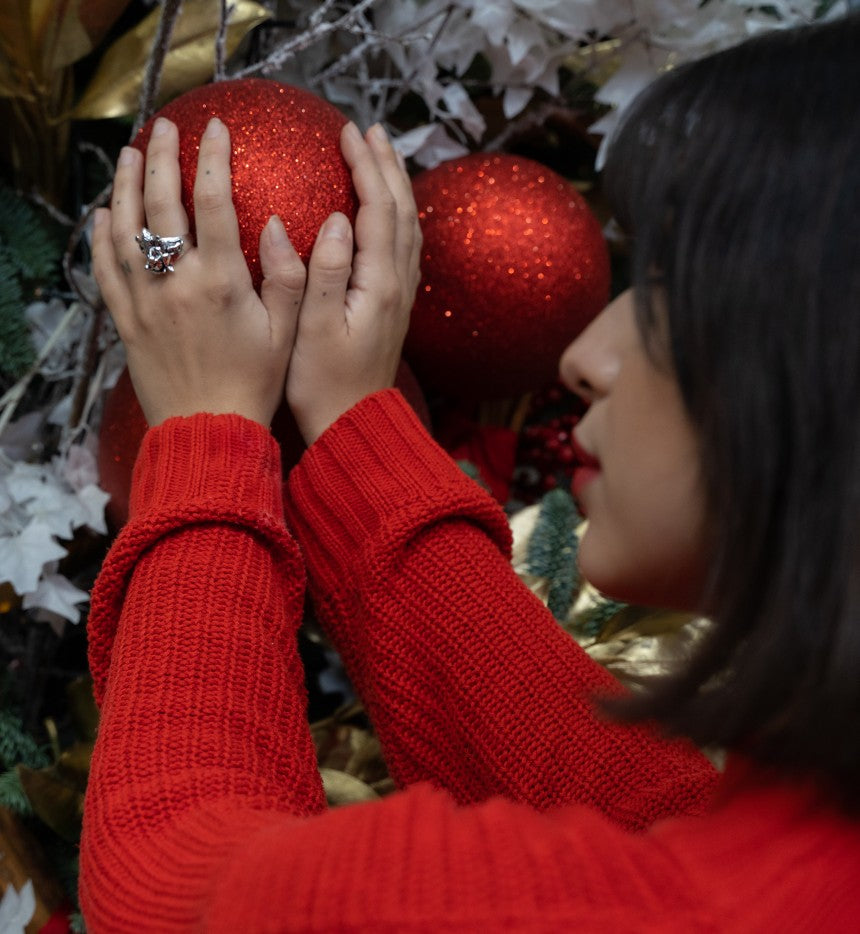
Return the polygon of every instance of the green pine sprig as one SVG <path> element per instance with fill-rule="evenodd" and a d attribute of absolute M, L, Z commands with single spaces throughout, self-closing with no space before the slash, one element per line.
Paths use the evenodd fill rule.
<path fill-rule="evenodd" d="M 22 722 L 19 717 L 7 710 L 0 710 L 0 766 L 5 769 L 9 769 L 18 764 L 22 764 L 33 769 L 45 768 L 50 762 L 49 756 L 30 734 L 24 730 Z"/>
<path fill-rule="evenodd" d="M 600 635 L 607 623 L 628 605 L 602 596 L 596 601 L 576 620 L 577 629 L 587 636 L 594 638 Z"/>
<path fill-rule="evenodd" d="M 561 488 L 548 492 L 542 499 L 537 521 L 528 545 L 527 566 L 529 572 L 549 581 L 548 607 L 556 619 L 563 621 L 567 616 L 581 584 L 581 580 L 576 562 L 578 546 L 576 530 L 580 517 L 573 499 L 569 492 Z"/>
<path fill-rule="evenodd" d="M 13 812 L 23 816 L 31 816 L 34 812 L 21 783 L 17 769 L 12 768 L 0 774 L 0 807 L 4 807 Z"/>
<path fill-rule="evenodd" d="M 61 248 L 54 223 L 4 185 L 0 185 L 0 373 L 13 379 L 20 377 L 34 363 L 35 355 L 24 313 L 36 287 L 54 283 L 58 276 Z"/>

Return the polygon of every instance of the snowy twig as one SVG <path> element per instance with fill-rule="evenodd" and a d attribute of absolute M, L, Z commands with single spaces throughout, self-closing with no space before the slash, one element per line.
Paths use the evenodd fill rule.
<path fill-rule="evenodd" d="M 169 49 L 173 30 L 182 8 L 182 0 L 164 0 L 161 15 L 148 62 L 142 86 L 138 113 L 129 138 L 134 139 L 142 125 L 147 121 L 154 111 L 165 59 Z"/>
<path fill-rule="evenodd" d="M 43 197 L 39 192 L 34 190 L 29 195 L 29 200 L 36 204 L 47 213 L 55 220 L 63 226 L 68 227 L 74 226 L 75 222 L 73 218 L 70 217 Z"/>
<path fill-rule="evenodd" d="M 322 17 L 334 4 L 327 1 L 311 16 L 309 28 L 281 45 L 273 51 L 263 60 L 238 71 L 232 77 L 241 78 L 260 73 L 265 73 L 282 67 L 289 59 L 320 41 L 324 36 L 342 30 L 349 30 L 364 11 L 370 8 L 378 0 L 361 0 L 350 10 L 337 19 L 327 22 L 322 21 Z"/>
<path fill-rule="evenodd" d="M 224 80 L 226 76 L 225 69 L 225 54 L 227 27 L 230 18 L 235 8 L 235 4 L 230 4 L 225 0 L 220 0 L 220 14 L 219 27 L 216 35 L 215 44 L 215 62 L 214 81 L 219 81 Z"/>
<path fill-rule="evenodd" d="M 98 338 L 101 330 L 106 308 L 103 301 L 99 300 L 94 309 L 93 321 L 83 350 L 78 379 L 73 391 L 71 411 L 65 427 L 65 434 L 70 437 L 79 426 L 88 396 L 90 381 L 94 372 L 98 353 Z"/>
<path fill-rule="evenodd" d="M 81 152 L 88 152 L 94 154 L 105 169 L 109 177 L 113 178 L 114 168 L 113 163 L 103 149 L 95 144 L 83 141 L 79 143 L 79 148 Z"/>
<path fill-rule="evenodd" d="M 0 398 L 0 435 L 11 420 L 18 405 L 24 397 L 26 391 L 32 379 L 40 372 L 42 365 L 81 309 L 81 304 L 76 302 L 71 305 L 57 327 L 47 340 L 36 360 L 24 376 Z"/>
<path fill-rule="evenodd" d="M 386 116 L 393 114 L 400 105 L 406 95 L 412 88 L 412 84 L 418 72 L 418 65 L 410 74 L 401 80 L 399 89 L 386 104 Z M 445 11 L 439 26 L 429 43 L 425 56 L 430 57 L 435 49 L 441 36 L 447 27 L 456 7 L 450 3 Z M 426 20 L 419 24 L 418 29 L 430 20 Z M 438 15 L 438 11 L 434 11 L 434 16 Z"/>

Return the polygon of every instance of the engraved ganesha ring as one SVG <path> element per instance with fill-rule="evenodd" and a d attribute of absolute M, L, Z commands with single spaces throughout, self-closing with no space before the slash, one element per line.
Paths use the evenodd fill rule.
<path fill-rule="evenodd" d="M 146 258 L 145 269 L 155 275 L 161 275 L 174 271 L 173 262 L 182 255 L 185 245 L 185 236 L 173 237 L 161 237 L 153 233 L 144 226 L 140 235 L 136 235 L 135 239 L 141 251 Z"/>

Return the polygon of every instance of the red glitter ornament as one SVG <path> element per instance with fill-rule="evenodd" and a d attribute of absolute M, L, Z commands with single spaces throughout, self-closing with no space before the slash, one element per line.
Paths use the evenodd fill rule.
<path fill-rule="evenodd" d="M 413 184 L 423 236 L 422 275 L 404 352 L 423 386 L 448 394 L 482 398 L 510 397 L 544 386 L 556 376 L 560 353 L 608 302 L 610 278 L 608 253 L 600 225 L 581 196 L 566 180 L 538 162 L 507 154 L 478 153 L 446 162 L 415 177 Z"/>
<path fill-rule="evenodd" d="M 124 369 L 116 383 L 107 395 L 104 406 L 99 437 L 98 464 L 100 486 L 111 496 L 105 509 L 108 521 L 112 527 L 119 528 L 127 521 L 132 471 L 142 439 L 148 428 L 145 418 L 134 391 L 128 370 Z"/>
<path fill-rule="evenodd" d="M 98 463 L 101 487 L 111 495 L 106 510 L 109 523 L 117 530 L 128 520 L 129 502 L 132 473 L 137 454 L 148 426 L 134 390 L 128 370 L 124 369 L 105 401 L 99 438 Z M 273 417 L 271 429 L 281 448 L 282 469 L 284 478 L 298 462 L 306 448 L 295 421 L 287 405 L 283 403 Z M 417 380 L 404 360 L 400 362 L 394 384 L 402 393 L 426 427 L 430 430 L 430 416 L 426 401 Z"/>
<path fill-rule="evenodd" d="M 179 129 L 182 200 L 190 219 L 190 233 L 194 232 L 193 190 L 199 143 L 210 117 L 217 116 L 230 130 L 232 149 L 231 167 L 233 194 L 243 249 L 256 289 L 263 279 L 258 254 L 260 233 L 271 215 L 279 215 L 297 252 L 306 263 L 320 226 L 333 211 L 341 211 L 353 221 L 358 207 L 349 170 L 340 152 L 339 137 L 347 118 L 332 105 L 306 90 L 263 79 L 243 79 L 215 83 L 195 88 L 166 105 L 157 113 L 176 123 Z M 145 153 L 155 116 L 141 130 L 133 144 Z M 162 236 L 180 235 L 185 231 L 155 231 Z"/>

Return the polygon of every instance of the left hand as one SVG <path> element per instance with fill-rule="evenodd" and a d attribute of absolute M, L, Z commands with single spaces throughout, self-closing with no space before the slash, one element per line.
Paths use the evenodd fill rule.
<path fill-rule="evenodd" d="M 170 417 L 198 413 L 237 413 L 268 426 L 283 397 L 286 370 L 295 335 L 297 315 L 305 284 L 305 266 L 289 242 L 280 219 L 272 216 L 260 235 L 260 259 L 265 278 L 257 296 L 240 245 L 238 225 L 231 195 L 229 134 L 226 126 L 214 117 L 201 139 L 194 193 L 197 246 L 189 245 L 175 263 L 175 272 L 155 275 L 144 269 L 145 259 L 134 239 L 144 225 L 161 236 L 187 235 L 189 221 L 181 202 L 178 131 L 172 122 L 160 118 L 154 127 L 145 159 L 135 148 L 124 148 L 117 167 L 110 210 L 102 209 L 96 214 L 93 238 L 93 262 L 96 278 L 127 351 L 130 376 L 148 424 L 153 427 Z"/>
<path fill-rule="evenodd" d="M 371 128 L 363 138 L 353 123 L 346 124 L 341 135 L 341 150 L 350 168 L 359 203 L 354 232 L 343 214 L 333 214 L 322 227 L 310 257 L 307 285 L 301 305 L 295 345 L 287 377 L 286 396 L 304 440 L 309 445 L 344 412 L 373 392 L 393 386 L 420 274 L 419 263 L 422 240 L 410 178 L 380 125 Z"/>

